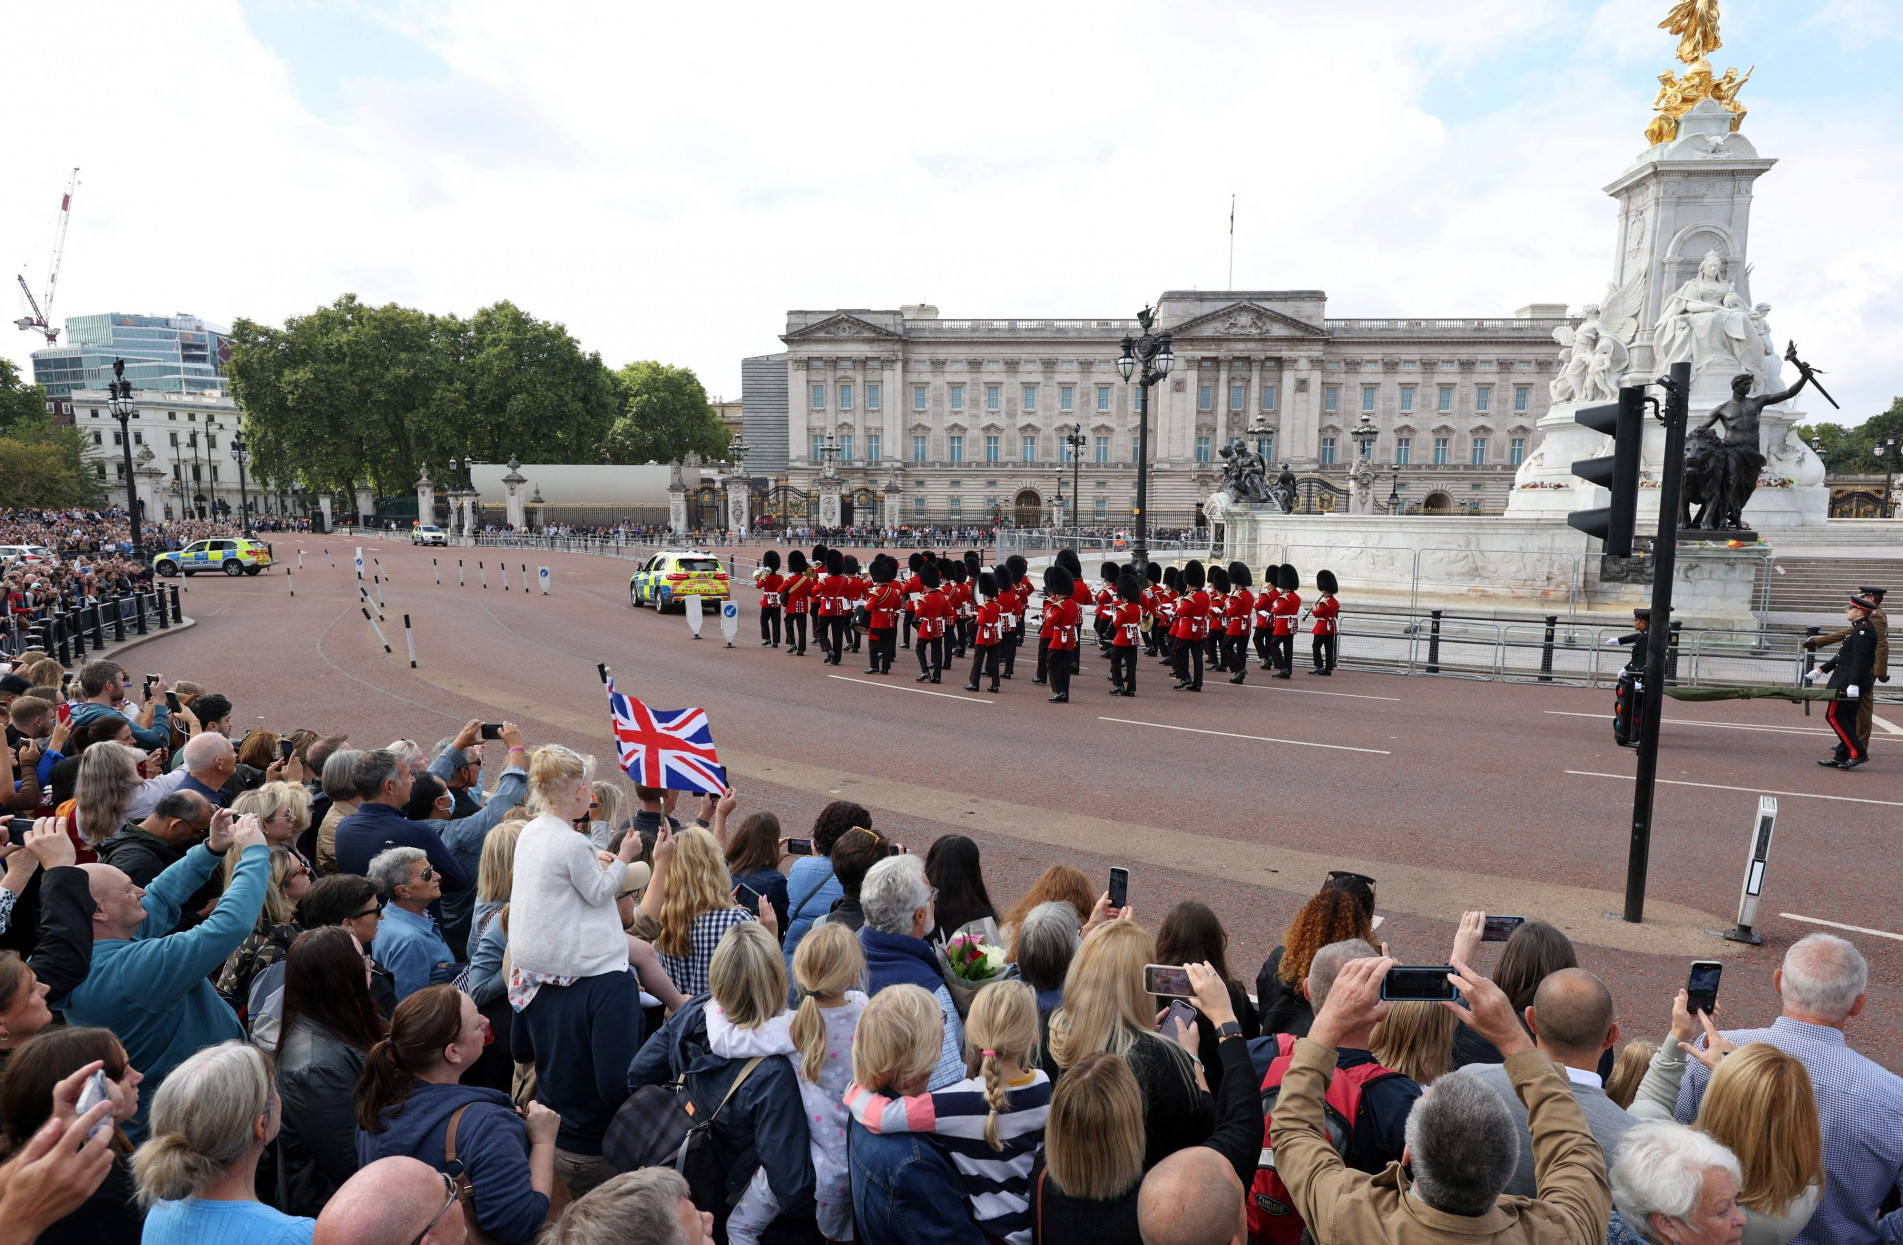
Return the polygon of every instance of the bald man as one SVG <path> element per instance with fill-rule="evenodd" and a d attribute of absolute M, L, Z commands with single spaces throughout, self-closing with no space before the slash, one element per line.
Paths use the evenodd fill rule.
<path fill-rule="evenodd" d="M 316 1220 L 312 1245 L 463 1245 L 468 1236 L 462 1207 L 453 1204 L 453 1189 L 441 1172 L 413 1157 L 393 1156 L 374 1161 L 356 1172 L 332 1197 Z"/>
<path fill-rule="evenodd" d="M 189 774 L 179 789 L 196 791 L 216 806 L 222 807 L 228 802 L 222 790 L 235 774 L 236 764 L 235 753 L 230 740 L 221 733 L 207 731 L 193 736 L 182 749 L 182 764 Z"/>
<path fill-rule="evenodd" d="M 1593 973 L 1573 967 L 1552 973 L 1540 983 L 1532 1005 L 1525 1009 L 1524 1021 L 1535 1037 L 1535 1045 L 1568 1077 L 1570 1088 L 1610 1168 L 1624 1132 L 1640 1122 L 1606 1096 L 1597 1068 L 1603 1052 L 1613 1046 L 1620 1035 L 1609 990 Z M 1534 1152 L 1527 1114 L 1502 1065 L 1468 1065 L 1457 1074 L 1478 1077 L 1499 1095 L 1513 1114 L 1518 1131 L 1520 1159 L 1507 1193 L 1536 1197 Z"/>
<path fill-rule="evenodd" d="M 1233 1166 L 1219 1152 L 1206 1146 L 1192 1146 L 1167 1156 L 1146 1175 L 1139 1190 L 1138 1223 L 1144 1245 L 1246 1245 L 1248 1239 L 1244 1190 Z"/>

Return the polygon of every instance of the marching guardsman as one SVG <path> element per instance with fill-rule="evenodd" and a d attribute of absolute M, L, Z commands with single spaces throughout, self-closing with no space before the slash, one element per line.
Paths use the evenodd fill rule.
<path fill-rule="evenodd" d="M 1077 618 L 1080 628 L 1084 609 L 1093 605 L 1094 595 L 1085 578 L 1079 557 L 1074 550 L 1066 548 L 1057 552 L 1055 562 L 1068 573 L 1072 581 L 1071 599 L 1078 607 Z M 1081 655 L 1079 648 L 1069 649 L 1072 674 L 1080 672 Z"/>
<path fill-rule="evenodd" d="M 1633 653 L 1616 680 L 1613 731 L 1616 745 L 1637 747 L 1645 710 L 1646 639 L 1650 622 L 1650 608 L 1635 608 L 1634 612 L 1634 631 L 1617 638 L 1617 644 L 1631 646 Z"/>
<path fill-rule="evenodd" d="M 1199 692 L 1202 688 L 1203 666 L 1202 642 L 1208 630 L 1209 597 L 1205 589 L 1207 581 L 1204 567 L 1199 560 L 1190 560 L 1182 570 L 1184 594 L 1178 602 L 1172 631 L 1176 682 L 1175 689 Z"/>
<path fill-rule="evenodd" d="M 898 568 L 895 560 L 884 554 L 877 554 L 871 564 L 871 585 L 867 596 L 870 666 L 863 672 L 889 675 L 895 652 L 896 633 L 904 603 L 904 595 L 895 582 Z"/>
<path fill-rule="evenodd" d="M 855 556 L 848 554 L 843 557 L 844 572 L 847 582 L 847 596 L 844 622 L 842 629 L 847 645 L 846 651 L 856 654 L 861 650 L 862 636 L 860 629 L 854 624 L 858 609 L 866 597 L 870 584 L 862 573 L 861 565 Z"/>
<path fill-rule="evenodd" d="M 809 615 L 808 610 L 815 584 L 805 554 L 797 549 L 788 551 L 786 564 L 789 574 L 785 587 L 784 600 L 787 651 L 789 655 L 805 656 Z"/>
<path fill-rule="evenodd" d="M 1299 591 L 1299 575 L 1293 564 L 1283 564 L 1279 569 L 1279 587 L 1281 591 L 1272 609 L 1273 625 L 1272 650 L 1276 667 L 1273 678 L 1288 679 L 1292 677 L 1293 636 L 1301 606 Z"/>
<path fill-rule="evenodd" d="M 1260 668 L 1265 670 L 1270 669 L 1273 663 L 1273 621 L 1274 605 L 1280 595 L 1279 580 L 1281 564 L 1269 564 L 1265 567 L 1263 588 L 1256 598 L 1253 637 Z"/>
<path fill-rule="evenodd" d="M 1252 586 L 1252 576 L 1247 564 L 1236 560 L 1228 566 L 1231 591 L 1223 617 L 1223 638 L 1225 665 L 1232 673 L 1229 682 L 1239 684 L 1245 681 L 1248 661 L 1248 644 L 1255 602 Z"/>
<path fill-rule="evenodd" d="M 1877 632 L 1869 617 L 1879 608 L 1876 601 L 1864 596 L 1850 597 L 1845 613 L 1849 625 L 1848 633 L 1836 655 L 1820 665 L 1807 676 L 1812 682 L 1829 674 L 1829 687 L 1839 693 L 1826 708 L 1825 719 L 1840 741 L 1833 757 L 1818 764 L 1847 770 L 1859 767 L 1868 760 L 1867 741 L 1857 732 L 1857 721 L 1861 708 L 1860 700 L 1872 697 L 1877 647 Z"/>
<path fill-rule="evenodd" d="M 1022 642 L 1024 605 L 1021 593 L 1024 566 L 1021 555 L 1010 555 L 999 569 L 1001 624 L 1004 645 L 1001 659 L 1003 667 L 1002 679 L 1012 679 L 1016 653 Z"/>
<path fill-rule="evenodd" d="M 1078 646 L 1082 609 L 1074 597 L 1078 584 L 1071 571 L 1060 563 L 1047 569 L 1045 578 L 1046 596 L 1043 611 L 1043 633 L 1047 638 L 1049 659 L 1048 670 L 1053 694 L 1047 698 L 1050 703 L 1068 703 L 1073 660 Z"/>
<path fill-rule="evenodd" d="M 921 671 L 916 681 L 939 683 L 944 661 L 946 624 L 951 612 L 946 598 L 940 590 L 942 581 L 938 567 L 933 560 L 927 559 L 921 562 L 918 576 L 922 591 L 916 606 L 916 651 Z"/>
<path fill-rule="evenodd" d="M 1158 591 L 1158 621 L 1161 634 L 1159 641 L 1159 664 L 1174 668 L 1176 643 L 1174 632 L 1177 613 L 1181 605 L 1183 578 L 1183 569 L 1169 565 L 1163 569 L 1162 587 Z"/>
<path fill-rule="evenodd" d="M 1114 632 L 1114 616 L 1117 606 L 1117 586 L 1121 569 L 1115 562 L 1104 562 L 1100 568 L 1100 582 L 1094 594 L 1093 628 L 1101 652 L 1109 656 Z"/>
<path fill-rule="evenodd" d="M 978 576 L 984 569 L 981 558 L 975 550 L 966 550 L 962 559 L 966 574 L 963 579 L 966 610 L 960 647 L 961 653 L 970 647 L 974 641 L 977 614 L 980 601 L 978 589 Z"/>
<path fill-rule="evenodd" d="M 978 590 L 983 602 L 976 611 L 973 641 L 975 654 L 971 671 L 965 690 L 976 692 L 980 690 L 980 674 L 988 674 L 990 682 L 987 691 L 994 694 L 1000 692 L 999 663 L 1003 644 L 1002 627 L 1003 612 L 998 601 L 1000 590 L 997 575 L 989 571 L 979 571 L 977 578 Z"/>
<path fill-rule="evenodd" d="M 916 621 L 916 605 L 923 592 L 919 573 L 927 557 L 922 553 L 915 552 L 909 555 L 907 563 L 909 574 L 901 583 L 901 589 L 905 597 L 905 606 L 903 618 L 903 643 L 901 647 L 910 649 Z"/>
<path fill-rule="evenodd" d="M 1339 600 L 1337 599 L 1338 581 L 1331 571 L 1323 569 L 1317 572 L 1316 582 L 1319 595 L 1310 612 L 1314 620 L 1312 631 L 1313 674 L 1331 677 L 1337 662 Z"/>
<path fill-rule="evenodd" d="M 780 552 L 769 548 L 761 556 L 763 571 L 755 581 L 761 594 L 759 605 L 761 646 L 779 647 L 781 636 L 781 616 L 785 579 L 779 572 L 782 564 Z"/>
<path fill-rule="evenodd" d="M 946 561 L 941 566 L 941 573 L 949 578 L 949 585 L 946 591 L 947 602 L 952 610 L 952 620 L 947 639 L 947 664 L 954 659 L 963 659 L 970 643 L 969 623 L 975 618 L 976 608 L 967 565 L 962 561 Z"/>
<path fill-rule="evenodd" d="M 1886 590 L 1881 587 L 1864 586 L 1858 589 L 1859 595 L 1875 603 L 1878 608 L 1871 612 L 1869 620 L 1877 635 L 1876 657 L 1873 666 L 1873 678 L 1880 683 L 1889 683 L 1889 662 L 1887 612 L 1883 607 Z M 1857 720 L 1859 736 L 1867 753 L 1873 724 L 1875 696 L 1870 694 L 1861 697 Z M 1843 641 L 1849 635 L 1849 628 L 1844 628 L 1828 634 L 1807 638 L 1802 644 L 1807 650 Z"/>
<path fill-rule="evenodd" d="M 1144 570 L 1144 579 L 1141 586 L 1140 600 L 1143 616 L 1144 652 L 1146 656 L 1157 657 L 1161 625 L 1158 610 L 1163 569 L 1157 562 L 1147 561 Z"/>
<path fill-rule="evenodd" d="M 1205 666 L 1219 672 L 1225 672 L 1224 623 L 1232 585 L 1226 567 L 1218 564 L 1207 568 L 1210 605 L 1208 614 L 1209 624 L 1205 638 L 1202 643 Z"/>
<path fill-rule="evenodd" d="M 825 574 L 820 577 L 815 593 L 818 599 L 818 638 L 824 654 L 823 664 L 839 664 L 843 647 L 842 623 L 846 620 L 845 612 L 848 598 L 849 586 L 844 573 L 844 556 L 838 549 L 828 549 L 825 554 Z"/>
<path fill-rule="evenodd" d="M 1144 617 L 1142 584 L 1134 574 L 1126 568 L 1117 579 L 1117 595 L 1111 627 L 1111 695 L 1135 696 L 1137 653 L 1142 641 L 1142 624 Z"/>
<path fill-rule="evenodd" d="M 1044 598 L 1039 614 L 1037 656 L 1033 681 L 1034 685 L 1046 685 L 1049 679 L 1050 639 L 1054 616 L 1052 588 L 1052 572 L 1062 567 L 1055 558 L 1052 564 L 1046 567 L 1042 576 Z"/>

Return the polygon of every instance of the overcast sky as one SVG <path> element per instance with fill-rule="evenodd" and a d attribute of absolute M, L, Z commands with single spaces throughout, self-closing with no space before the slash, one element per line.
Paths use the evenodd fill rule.
<path fill-rule="evenodd" d="M 1332 316 L 1497 316 L 1528 303 L 1596 300 L 1611 274 L 1615 205 L 1601 190 L 1640 154 L 1656 73 L 1675 64 L 1661 0 L 1402 0 L 1392 3 L 701 4 L 183 0 L 167 5 L 94 1 L 83 6 L 7 3 L 0 10 L 9 85 L 0 194 L 0 262 L 42 287 L 59 193 L 72 166 L 82 167 L 55 316 L 114 311 L 282 321 L 342 295 L 465 314 L 501 298 L 560 323 L 612 365 L 649 358 L 693 367 L 713 394 L 738 395 L 741 357 L 778 349 L 786 309 L 936 304 L 945 317 L 1127 316 L 1166 288 L 1226 286 L 1230 194 L 1237 196 L 1233 289 L 1322 288 Z M 1903 393 L 1903 115 L 1903 5 L 1893 0 L 1723 0 L 1723 65 L 1754 66 L 1745 133 L 1779 164 L 1758 181 L 1750 244 L 1754 287 L 1779 340 L 1794 336 L 1856 423 Z M 24 365 L 38 337 L 5 327 L 0 348 Z"/>

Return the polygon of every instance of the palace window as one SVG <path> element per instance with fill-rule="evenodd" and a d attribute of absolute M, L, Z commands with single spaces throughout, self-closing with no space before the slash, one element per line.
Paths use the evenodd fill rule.
<path fill-rule="evenodd" d="M 1069 411 L 1074 408 L 1075 385 L 1060 385 L 1060 410 Z"/>
<path fill-rule="evenodd" d="M 1509 461 L 1511 465 L 1518 466 L 1524 461 L 1526 439 L 1522 437 L 1515 437 L 1510 439 Z"/>
<path fill-rule="evenodd" d="M 1036 410 L 1036 398 L 1037 392 L 1036 385 L 1021 385 L 1022 408 L 1026 413 Z"/>
<path fill-rule="evenodd" d="M 1476 437 L 1472 439 L 1471 452 L 1471 465 L 1484 465 L 1486 461 L 1487 443 L 1487 437 Z"/>
<path fill-rule="evenodd" d="M 918 411 L 925 411 L 927 407 L 927 385 L 914 385 L 912 389 L 913 395 L 913 410 Z"/>
<path fill-rule="evenodd" d="M 1106 384 L 1097 386 L 1097 410 L 1102 411 L 1109 411 L 1111 407 L 1111 386 Z"/>
<path fill-rule="evenodd" d="M 1487 412 L 1490 408 L 1490 399 L 1491 389 L 1488 385 L 1476 388 L 1476 412 Z"/>
<path fill-rule="evenodd" d="M 1229 409 L 1233 411 L 1239 411 L 1244 410 L 1247 386 L 1245 382 L 1235 382 L 1230 385 L 1229 400 Z"/>
<path fill-rule="evenodd" d="M 1320 437 L 1320 451 L 1319 462 L 1324 465 L 1333 465 L 1336 460 L 1335 452 L 1336 446 L 1336 439 L 1331 436 Z"/>
<path fill-rule="evenodd" d="M 1441 412 L 1451 411 L 1453 386 L 1440 386 L 1438 390 L 1438 397 L 1437 410 Z"/>
<path fill-rule="evenodd" d="M 927 506 L 926 499 L 920 495 L 914 498 L 913 508 L 915 517 L 919 519 L 925 519 L 927 512 Z"/>
<path fill-rule="evenodd" d="M 1035 435 L 1023 435 L 1021 439 L 1021 461 L 1028 462 L 1035 462 L 1037 458 L 1037 439 Z"/>
<path fill-rule="evenodd" d="M 1362 404 L 1361 409 L 1365 412 L 1373 412 L 1375 408 L 1375 403 L 1377 387 L 1373 386 L 1362 386 Z"/>
<path fill-rule="evenodd" d="M 866 387 L 866 410 L 881 410 L 881 385 L 877 383 L 868 383 Z"/>
<path fill-rule="evenodd" d="M 928 439 L 926 435 L 913 435 L 912 440 L 912 458 L 915 463 L 923 463 L 927 461 L 927 445 Z"/>
<path fill-rule="evenodd" d="M 985 389 L 985 409 L 995 411 L 1000 409 L 1001 395 L 1001 384 L 986 384 Z"/>
<path fill-rule="evenodd" d="M 951 434 L 949 438 L 949 461 L 953 463 L 963 463 L 964 436 L 958 434 Z"/>
<path fill-rule="evenodd" d="M 1358 458 L 1372 461 L 1374 443 L 1372 439 L 1357 441 Z"/>
<path fill-rule="evenodd" d="M 1339 406 L 1339 395 L 1340 391 L 1338 386 L 1326 386 L 1324 390 L 1324 411 L 1332 413 L 1337 411 Z"/>
<path fill-rule="evenodd" d="M 1261 410 L 1271 410 L 1275 409 L 1276 385 L 1266 383 L 1261 386 Z"/>
<path fill-rule="evenodd" d="M 1000 437 L 996 435 L 985 435 L 985 461 L 989 463 L 1001 462 Z"/>
<path fill-rule="evenodd" d="M 825 403 L 825 386 L 821 384 L 813 384 L 811 388 L 811 407 L 816 410 L 824 409 Z"/>
<path fill-rule="evenodd" d="M 1197 410 L 1202 411 L 1212 410 L 1213 394 L 1213 386 L 1201 383 L 1198 387 Z"/>
<path fill-rule="evenodd" d="M 1395 464 L 1400 465 L 1408 465 L 1411 460 L 1411 437 L 1397 437 L 1395 451 Z"/>
<path fill-rule="evenodd" d="M 1400 387 L 1400 412 L 1412 412 L 1414 408 L 1414 400 L 1415 386 L 1405 385 Z"/>
<path fill-rule="evenodd" d="M 1072 445 L 1064 435 L 1060 434 L 1058 439 L 1059 459 L 1060 463 L 1068 463 L 1073 460 L 1074 454 Z"/>
<path fill-rule="evenodd" d="M 1529 387 L 1523 386 L 1515 386 L 1514 412 L 1524 412 L 1528 409 Z"/>
<path fill-rule="evenodd" d="M 1274 437 L 1272 433 L 1261 439 L 1260 443 L 1262 455 L 1265 461 L 1274 459 Z"/>
<path fill-rule="evenodd" d="M 817 463 L 823 461 L 823 451 L 825 443 L 825 435 L 816 433 L 811 436 L 812 446 L 811 460 Z"/>
<path fill-rule="evenodd" d="M 843 411 L 852 409 L 853 387 L 850 383 L 843 383 L 838 386 L 839 402 L 839 409 Z"/>
<path fill-rule="evenodd" d="M 1211 438 L 1207 436 L 1198 436 L 1195 440 L 1195 461 L 1202 463 L 1207 463 L 1211 461 Z"/>
<path fill-rule="evenodd" d="M 1434 437 L 1433 458 L 1434 465 L 1446 465 L 1448 461 L 1448 452 L 1449 440 L 1445 437 Z"/>
<path fill-rule="evenodd" d="M 867 462 L 879 462 L 882 455 L 882 438 L 880 434 L 868 434 L 867 441 Z"/>
<path fill-rule="evenodd" d="M 964 384 L 952 384 L 948 386 L 949 398 L 949 408 L 954 411 L 964 409 Z"/>
<path fill-rule="evenodd" d="M 853 457 L 853 435 L 844 433 L 839 439 L 841 461 L 850 462 Z"/>
<path fill-rule="evenodd" d="M 1095 455 L 1094 462 L 1101 464 L 1109 463 L 1110 443 L 1110 437 L 1106 435 L 1099 435 L 1095 437 L 1094 446 Z"/>

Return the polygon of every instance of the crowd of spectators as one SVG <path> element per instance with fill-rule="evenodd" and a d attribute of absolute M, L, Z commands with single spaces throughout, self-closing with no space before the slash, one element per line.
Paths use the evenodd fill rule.
<path fill-rule="evenodd" d="M 235 525 L 213 520 L 187 519 L 144 522 L 141 533 L 148 559 L 134 560 L 129 519 L 120 509 L 101 511 L 52 511 L 20 510 L 0 512 L 0 547 L 9 551 L 0 561 L 0 598 L 8 623 L 31 621 L 49 611 L 74 611 L 107 599 L 152 590 L 151 555 L 209 537 L 239 535 Z"/>
<path fill-rule="evenodd" d="M 234 738 L 236 688 L 182 681 L 135 687 L 110 659 L 68 671 L 38 651 L 7 657 L 7 823 L 0 860 L 0 1242 L 656 1242 L 1080 1245 L 1493 1240 L 1606 1245 L 1871 1245 L 1903 1239 L 1903 1080 L 1853 1049 L 1869 971 L 1852 942 L 1820 932 L 1791 944 L 1775 977 L 1782 1013 L 1759 1027 L 1723 1028 L 1680 992 L 1649 1015 L 1616 1015 L 1613 993 L 1554 925 L 1528 919 L 1493 954 L 1481 912 L 1462 913 L 1450 947 L 1406 947 L 1409 963 L 1450 963 L 1454 1002 L 1389 1002 L 1382 986 L 1400 951 L 1380 941 L 1376 880 L 1338 870 L 1302 906 L 1246 990 L 1219 912 L 1191 898 L 1145 923 L 1070 865 L 1054 864 L 1007 907 L 995 905 L 977 842 L 951 834 L 913 852 L 862 805 L 834 801 L 797 835 L 737 798 L 620 787 L 583 754 L 474 721 L 432 744 L 260 726 Z M 999 968 L 983 982 L 953 966 L 969 942 L 998 949 Z M 1146 973 L 1155 964 L 1181 968 L 1188 997 L 1158 997 Z"/>

